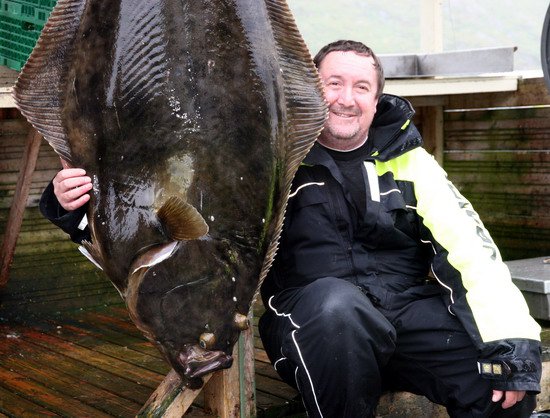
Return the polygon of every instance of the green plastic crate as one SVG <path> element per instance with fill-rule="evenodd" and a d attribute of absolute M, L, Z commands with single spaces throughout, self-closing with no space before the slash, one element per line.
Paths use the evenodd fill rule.
<path fill-rule="evenodd" d="M 0 0 L 0 65 L 4 65 L 18 71 L 23 67 L 34 47 L 43 27 L 47 20 L 51 11 L 55 5 L 56 0 Z"/>

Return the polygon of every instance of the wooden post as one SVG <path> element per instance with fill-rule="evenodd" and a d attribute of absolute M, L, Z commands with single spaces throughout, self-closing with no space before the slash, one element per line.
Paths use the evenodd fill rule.
<path fill-rule="evenodd" d="M 11 206 L 0 254 L 0 287 L 5 286 L 9 278 L 9 273 L 15 250 L 17 240 L 21 226 L 24 212 L 30 188 L 33 173 L 35 169 L 42 137 L 35 129 L 31 127 L 28 133 L 26 147 L 23 154 L 21 166 L 12 205 Z"/>
<path fill-rule="evenodd" d="M 205 413 L 221 418 L 250 418 L 256 415 L 255 403 L 253 331 L 252 326 L 241 334 L 238 344 L 236 344 L 233 353 L 234 362 L 231 368 L 213 373 L 204 377 L 205 384 L 202 389 L 192 390 L 184 387 L 179 376 L 172 370 L 138 413 L 137 418 L 179 418 L 183 416 L 200 393 L 204 394 L 204 405 Z"/>
<path fill-rule="evenodd" d="M 444 151 L 444 128 L 443 119 L 444 117 L 443 106 L 436 105 L 432 106 L 427 106 L 422 108 L 422 118 L 421 122 L 422 128 L 422 135 L 426 150 L 433 155 L 440 165 L 443 165 Z"/>
<path fill-rule="evenodd" d="M 443 35 L 442 12 L 442 0 L 422 0 L 421 7 L 421 48 L 423 52 L 439 52 L 443 51 Z"/>

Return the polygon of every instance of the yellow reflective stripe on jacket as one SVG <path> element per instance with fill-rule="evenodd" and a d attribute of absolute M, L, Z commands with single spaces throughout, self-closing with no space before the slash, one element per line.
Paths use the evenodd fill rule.
<path fill-rule="evenodd" d="M 417 148 L 387 162 L 376 162 L 378 176 L 390 171 L 394 174 L 394 179 L 413 182 L 417 204 L 417 212 L 435 239 L 448 253 L 447 262 L 460 273 L 463 286 L 467 291 L 466 298 L 474 317 L 481 337 L 484 342 L 514 338 L 524 338 L 540 340 L 540 327 L 529 314 L 527 305 L 523 296 L 517 287 L 513 284 L 509 270 L 502 260 L 499 251 L 471 205 L 448 180 L 444 171 L 424 149 Z M 444 284 L 446 279 L 435 273 Z"/>

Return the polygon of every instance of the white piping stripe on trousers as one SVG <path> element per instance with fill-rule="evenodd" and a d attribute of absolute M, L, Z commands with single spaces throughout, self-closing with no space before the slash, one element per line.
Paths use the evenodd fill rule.
<path fill-rule="evenodd" d="M 290 314 L 279 313 L 276 309 L 272 304 L 272 301 L 275 296 L 274 294 L 269 300 L 268 303 L 269 306 L 277 316 L 286 317 L 288 318 L 294 327 L 299 329 L 301 327 L 295 323 L 292 319 Z"/>
<path fill-rule="evenodd" d="M 378 177 L 374 163 L 365 160 L 364 164 L 367 174 L 369 186 L 371 194 L 371 199 L 376 202 L 380 202 L 380 193 L 379 186 Z"/>
<path fill-rule="evenodd" d="M 301 361 L 308 378 L 317 409 L 321 417 L 323 417 L 315 392 L 314 386 L 309 372 L 305 364 L 305 362 L 302 355 L 295 337 L 295 334 L 297 330 L 293 330 L 291 334 L 295 345 L 299 355 Z"/>
<path fill-rule="evenodd" d="M 273 365 L 274 369 L 277 370 L 277 365 L 279 362 L 287 359 L 288 358 L 283 355 L 284 356 L 275 361 L 275 363 Z"/>
<path fill-rule="evenodd" d="M 296 329 L 292 331 L 291 335 L 296 348 L 300 358 L 300 360 L 308 378 L 317 409 L 321 417 L 323 417 L 315 392 L 315 389 L 311 377 L 304 360 L 302 354 L 295 337 L 295 332 L 298 330 Z M 275 295 L 273 295 L 268 302 L 269 307 L 277 316 L 284 317 L 288 318 L 293 326 L 299 329 L 301 327 L 295 323 L 291 318 L 291 314 L 279 313 L 272 304 L 272 301 Z"/>

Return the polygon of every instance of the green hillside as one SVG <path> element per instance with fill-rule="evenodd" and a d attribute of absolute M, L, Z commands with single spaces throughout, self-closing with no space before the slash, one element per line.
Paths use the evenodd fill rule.
<path fill-rule="evenodd" d="M 370 46 L 378 53 L 421 53 L 420 46 L 420 0 L 288 0 L 302 34 L 313 54 L 323 45 L 333 40 L 343 38 L 360 40 Z M 520 2 L 513 0 L 443 0 L 444 28 L 444 50 L 454 50 L 506 46 L 517 46 L 518 50 L 515 54 L 515 69 L 540 69 L 540 40 L 544 18 L 548 5 L 548 0 L 527 0 Z"/>

